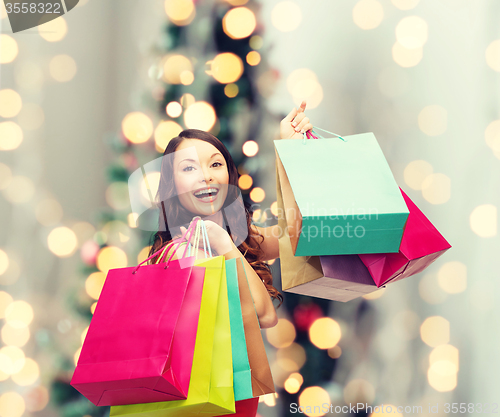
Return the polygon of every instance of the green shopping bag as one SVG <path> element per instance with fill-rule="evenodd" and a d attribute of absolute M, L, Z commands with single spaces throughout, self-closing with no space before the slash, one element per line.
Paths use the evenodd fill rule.
<path fill-rule="evenodd" d="M 226 272 L 227 286 L 231 332 L 231 341 L 233 360 L 233 375 L 234 393 L 235 401 L 243 400 L 253 398 L 251 372 L 247 350 L 242 313 L 238 282 L 237 263 L 242 260 L 235 258 L 226 260 Z"/>
<path fill-rule="evenodd" d="M 308 256 L 398 252 L 409 211 L 381 149 L 373 133 L 366 133 L 339 138 L 303 139 L 274 140 L 280 189 L 283 197 L 287 229 L 295 256 Z"/>
<path fill-rule="evenodd" d="M 178 416 L 187 417 L 210 416 L 230 414 L 235 412 L 231 342 L 231 336 L 225 262 L 223 255 L 215 257 L 195 260 L 195 265 L 205 267 L 205 275 L 198 327 L 194 352 L 191 376 L 187 399 L 183 400 L 116 406 L 111 406 L 110 417 L 117 416 L 169 417 Z"/>

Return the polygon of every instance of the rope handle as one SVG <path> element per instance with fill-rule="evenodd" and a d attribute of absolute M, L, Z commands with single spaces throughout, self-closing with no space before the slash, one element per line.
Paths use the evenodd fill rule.
<path fill-rule="evenodd" d="M 325 139 L 324 137 L 316 132 L 315 129 L 317 129 L 335 136 L 342 140 L 342 141 L 347 142 L 347 140 L 341 136 L 335 133 L 322 129 L 318 127 L 315 127 L 309 131 L 305 132 L 303 135 L 303 144 L 306 144 L 306 139 L 317 139 L 322 138 L 320 139 Z"/>

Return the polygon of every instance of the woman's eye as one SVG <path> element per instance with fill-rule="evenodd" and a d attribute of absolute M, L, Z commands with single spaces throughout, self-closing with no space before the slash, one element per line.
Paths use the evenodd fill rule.
<path fill-rule="evenodd" d="M 212 164 L 212 166 L 217 166 L 215 167 L 222 166 L 222 163 L 218 162 L 214 162 L 216 163 Z M 217 164 L 219 165 L 216 165 Z"/>
<path fill-rule="evenodd" d="M 188 172 L 192 170 L 193 169 L 195 168 L 192 166 L 187 166 L 184 168 L 183 169 L 184 172 Z"/>

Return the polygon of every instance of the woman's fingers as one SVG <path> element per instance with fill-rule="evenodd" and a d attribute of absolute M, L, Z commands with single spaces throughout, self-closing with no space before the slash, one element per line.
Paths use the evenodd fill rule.
<path fill-rule="evenodd" d="M 300 113 L 298 113 L 296 117 L 294 119 L 291 124 L 294 129 L 298 132 L 300 132 L 300 128 L 299 130 L 298 127 L 302 121 L 306 118 L 305 114 L 302 112 Z"/>
<path fill-rule="evenodd" d="M 294 107 L 290 112 L 283 120 L 283 122 L 289 122 L 293 121 L 298 112 L 296 108 Z"/>
<path fill-rule="evenodd" d="M 308 118 L 304 116 L 304 117 L 301 118 L 300 122 L 295 128 L 296 131 L 298 132 L 302 132 L 305 126 L 310 123 L 309 118 Z"/>
<path fill-rule="evenodd" d="M 305 111 L 306 105 L 306 100 L 303 100 L 300 105 L 298 110 L 299 114 L 301 112 L 303 113 Z"/>
<path fill-rule="evenodd" d="M 312 129 L 313 129 L 313 125 L 310 123 L 308 123 L 304 125 L 301 130 L 301 133 L 304 133 Z"/>

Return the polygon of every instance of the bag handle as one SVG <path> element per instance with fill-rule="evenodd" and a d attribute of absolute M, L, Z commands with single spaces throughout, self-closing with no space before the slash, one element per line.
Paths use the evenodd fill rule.
<path fill-rule="evenodd" d="M 192 221 L 185 233 L 181 238 L 173 240 L 170 244 L 166 245 L 162 253 L 157 260 L 156 264 L 162 262 L 165 256 L 173 245 L 173 244 L 177 243 L 176 248 L 172 252 L 172 253 L 166 262 L 165 269 L 167 269 L 169 263 L 178 249 L 182 243 L 187 242 L 187 245 L 182 256 L 183 259 L 186 255 L 186 252 L 191 240 L 193 236 L 199 226 L 198 222 L 202 219 L 197 215 Z M 187 237 L 189 233 L 189 238 Z"/>
<path fill-rule="evenodd" d="M 317 127 L 314 128 L 310 130 L 312 131 L 308 131 L 303 134 L 303 144 L 307 143 L 306 142 L 306 139 L 317 139 L 322 138 L 320 139 L 325 139 L 324 137 L 316 132 L 315 129 L 317 129 L 330 134 L 336 136 L 345 142 L 347 142 L 347 140 L 341 136 L 332 132 Z"/>

